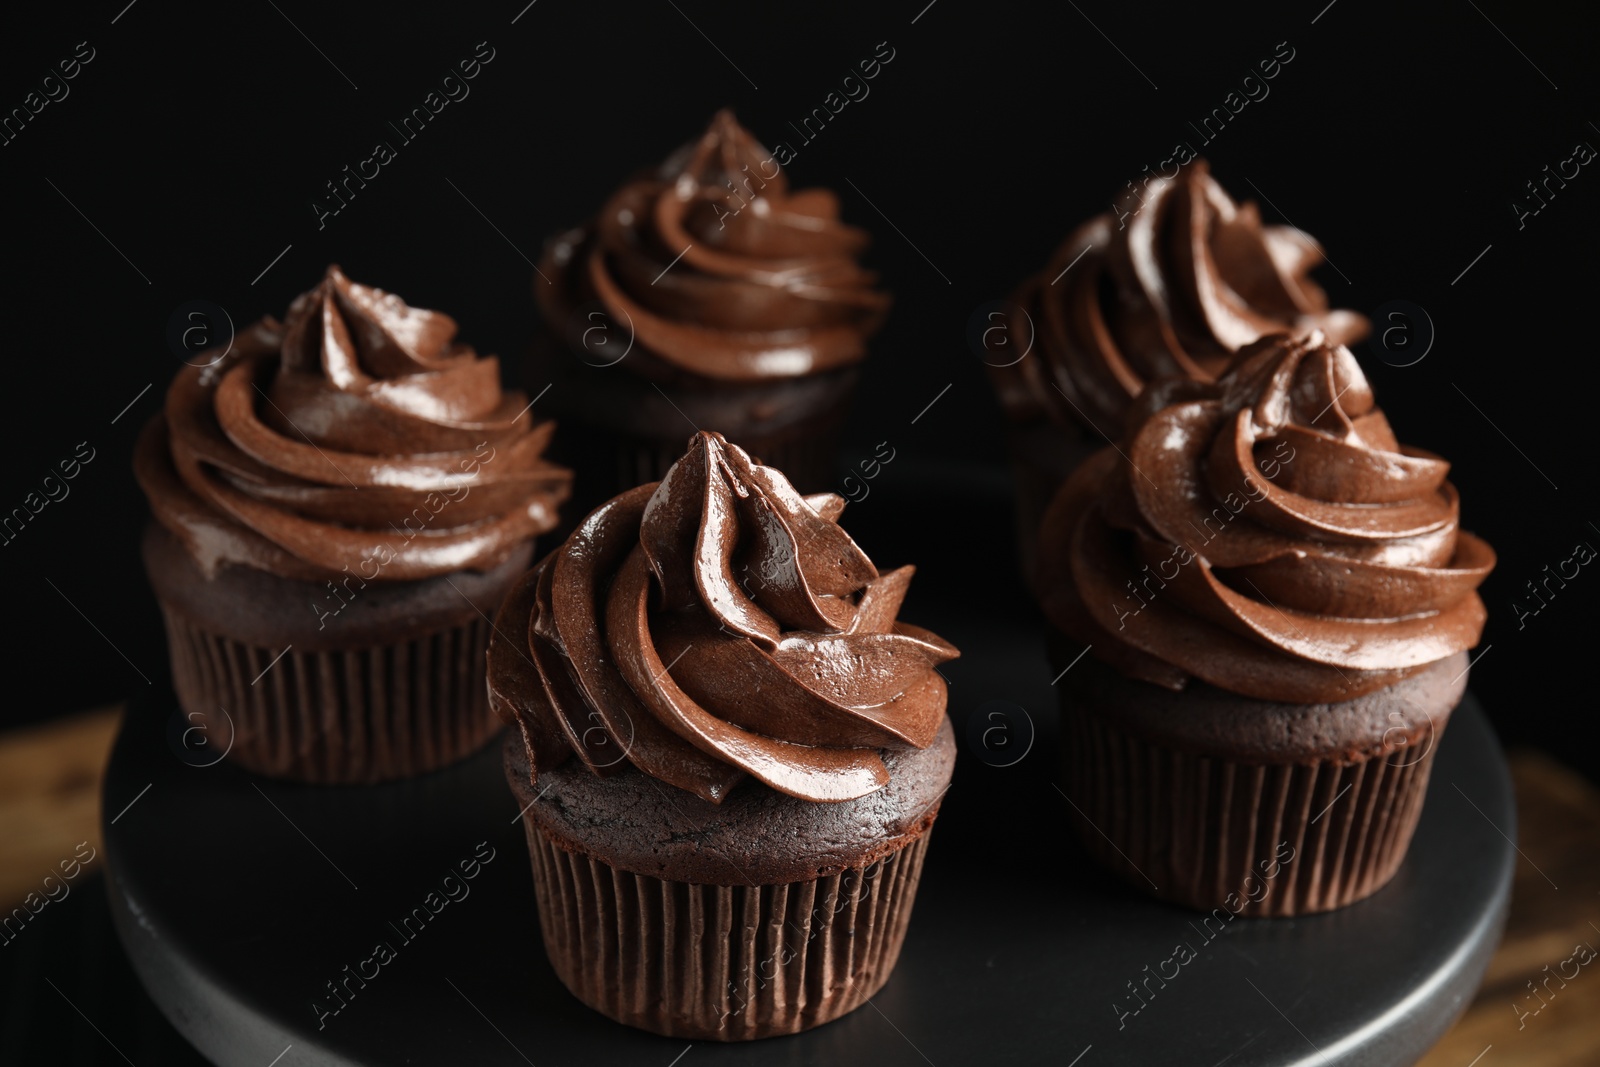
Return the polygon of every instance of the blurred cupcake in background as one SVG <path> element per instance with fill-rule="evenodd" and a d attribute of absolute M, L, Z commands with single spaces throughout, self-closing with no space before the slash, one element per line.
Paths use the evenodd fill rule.
<path fill-rule="evenodd" d="M 543 321 L 534 349 L 534 381 L 550 381 L 549 404 L 562 420 L 561 456 L 573 464 L 588 502 L 660 478 L 681 455 L 684 435 L 701 429 L 719 432 L 757 458 L 783 469 L 803 492 L 830 485 L 838 439 L 869 338 L 880 326 L 891 302 L 856 260 L 868 243 L 867 233 L 840 222 L 838 198 L 825 188 L 792 192 L 778 162 L 724 109 L 703 134 L 656 168 L 625 182 L 601 208 L 593 223 L 549 240 L 533 285 Z"/>
<path fill-rule="evenodd" d="M 1033 574 L 1038 525 L 1046 506 L 1068 474 L 1087 456 L 1122 434 L 1125 410 L 1150 380 L 1172 376 L 1211 382 L 1239 349 L 1267 334 L 1320 329 L 1332 343 L 1350 343 L 1367 334 L 1368 322 L 1356 312 L 1330 309 L 1325 293 L 1308 276 L 1326 258 L 1315 238 L 1290 226 L 1264 226 L 1254 202 L 1236 203 L 1210 174 L 1205 160 L 1195 160 L 1173 177 L 1150 180 L 1141 196 L 1131 192 L 1110 212 L 1094 217 L 1069 236 L 1042 270 L 1022 283 L 996 325 L 984 335 L 986 361 L 1010 426 L 1009 442 L 1017 484 L 1018 521 L 1025 573 Z"/>
<path fill-rule="evenodd" d="M 396 296 L 351 282 L 333 266 L 318 285 L 293 302 L 283 323 L 267 317 L 241 332 L 228 349 L 182 371 L 169 388 L 163 412 L 146 425 L 135 452 L 135 472 L 153 512 L 143 543 L 145 564 L 165 618 L 177 696 L 184 712 L 241 765 L 263 775 L 327 783 L 372 782 L 431 771 L 481 748 L 499 729 L 484 694 L 483 663 L 492 614 L 531 558 L 534 538 L 554 526 L 572 476 L 542 458 L 554 424 L 534 424 L 524 395 L 501 390 L 498 361 L 455 341 L 456 323 L 443 313 L 409 307 Z"/>

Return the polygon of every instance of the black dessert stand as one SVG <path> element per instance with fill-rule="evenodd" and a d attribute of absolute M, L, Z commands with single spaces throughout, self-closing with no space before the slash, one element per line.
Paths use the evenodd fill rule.
<path fill-rule="evenodd" d="M 845 525 L 880 564 L 922 563 L 902 616 L 950 638 L 964 655 L 944 668 L 962 752 L 934 834 L 899 968 L 879 994 L 851 1016 L 800 1035 L 740 1045 L 692 1044 L 627 1029 L 590 1010 L 565 991 L 544 957 L 518 809 L 502 776 L 498 743 L 461 765 L 420 779 L 374 788 L 299 787 L 257 779 L 216 758 L 225 740 L 192 733 L 167 692 L 132 710 L 112 755 L 103 802 L 108 889 L 120 938 L 152 998 L 188 1039 L 221 1067 L 504 1065 L 668 1067 L 870 1064 L 874 1067 L 1194 1065 L 1198 1067 L 1392 1067 L 1415 1062 L 1469 1003 L 1502 929 L 1513 871 L 1515 818 L 1507 768 L 1481 709 L 1469 694 L 1440 741 L 1425 809 L 1407 860 L 1392 883 L 1361 904 L 1305 919 L 1216 921 L 1145 897 L 1098 870 L 1075 845 L 1060 782 L 1058 722 L 1040 622 L 1011 573 L 1009 524 L 948 521 L 949 499 L 990 503 L 979 514 L 1007 514 L 1007 484 L 997 473 L 915 469 L 909 462 L 890 469 L 869 501 L 849 505 Z M 1197 952 L 1176 971 L 1169 961 L 1181 942 Z"/>
<path fill-rule="evenodd" d="M 1037 749 L 1012 768 L 988 767 L 965 751 L 936 829 L 905 950 L 888 986 L 854 1015 L 802 1035 L 734 1046 L 695 1044 L 687 1064 L 1066 1064 L 1395 1065 L 1413 1063 L 1468 1003 L 1502 929 L 1512 870 L 1512 804 L 1506 770 L 1480 710 L 1469 696 L 1442 738 L 1425 811 L 1408 859 L 1392 884 L 1365 902 L 1323 917 L 1202 924 L 1201 916 L 1143 898 L 1097 872 L 1068 841 L 1067 810 Z M 150 995 L 183 1034 L 222 1067 L 331 1065 L 668 1064 L 689 1044 L 626 1029 L 585 1008 L 562 988 L 543 956 L 518 811 L 501 777 L 498 744 L 456 768 L 408 783 L 364 789 L 298 787 L 257 780 L 224 763 L 198 767 L 205 746 L 169 746 L 170 716 L 156 703 L 131 715 L 113 754 L 105 795 L 108 883 L 119 934 Z M 1183 941 L 1199 952 L 1167 982 L 1150 981 Z M 386 961 L 373 956 L 380 941 L 394 952 Z"/>

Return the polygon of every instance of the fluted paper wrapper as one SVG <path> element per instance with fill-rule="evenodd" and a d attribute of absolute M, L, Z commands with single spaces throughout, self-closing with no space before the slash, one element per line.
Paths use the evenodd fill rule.
<path fill-rule="evenodd" d="M 1293 916 L 1332 910 L 1363 899 L 1387 884 L 1402 863 L 1422 808 L 1441 721 L 1425 754 L 1402 748 L 1362 760 L 1269 764 L 1238 762 L 1161 748 L 1080 710 L 1065 707 L 1067 793 L 1077 809 L 1073 817 L 1084 845 L 1097 859 L 1136 886 L 1159 897 L 1206 911 L 1222 908 L 1238 916 Z"/>
<path fill-rule="evenodd" d="M 811 881 L 771 885 L 714 886 L 670 881 L 626 872 L 556 845 L 525 815 L 544 943 L 557 975 L 578 999 L 618 1022 L 668 1036 L 700 1040 L 738 1041 L 799 1032 L 852 1012 L 882 987 L 896 963 L 904 938 L 928 842 L 926 833 L 872 864 Z"/>
<path fill-rule="evenodd" d="M 325 784 L 371 783 L 422 774 L 456 762 L 484 746 L 501 729 L 488 704 L 483 670 L 491 624 L 481 617 L 392 644 L 353 650 L 314 650 L 262 648 L 201 628 L 163 603 L 175 687 L 182 710 L 219 746 L 231 744 L 226 758 L 262 776 Z"/>

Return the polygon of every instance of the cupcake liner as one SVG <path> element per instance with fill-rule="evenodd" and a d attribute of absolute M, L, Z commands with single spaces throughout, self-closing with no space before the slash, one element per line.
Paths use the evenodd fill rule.
<path fill-rule="evenodd" d="M 1437 740 L 1448 715 L 1435 717 L 1432 742 L 1421 757 L 1404 743 L 1366 758 L 1277 763 L 1235 761 L 1157 746 L 1065 700 L 1066 782 L 1079 837 L 1097 859 L 1139 888 L 1164 899 L 1206 911 L 1223 908 L 1233 915 L 1292 916 L 1331 910 L 1358 901 L 1388 884 L 1403 860 L 1421 812 Z"/>
<path fill-rule="evenodd" d="M 849 868 L 816 880 L 770 885 L 722 886 L 673 881 L 623 871 L 596 858 L 562 849 L 525 815 L 544 945 L 556 973 L 575 997 L 614 1020 L 663 1035 L 700 1040 L 737 1041 L 798 1032 L 826 1023 L 855 1009 L 882 987 L 896 963 L 908 924 L 930 834 L 925 833 L 871 864 Z"/>
<path fill-rule="evenodd" d="M 384 645 L 349 649 L 267 648 L 204 629 L 163 601 L 175 688 L 182 710 L 219 745 L 231 744 L 226 758 L 262 776 L 325 784 L 371 783 L 422 774 L 457 761 L 486 745 L 498 732 L 501 725 L 489 709 L 483 678 L 483 665 L 492 624 L 476 614 L 465 622 Z"/>

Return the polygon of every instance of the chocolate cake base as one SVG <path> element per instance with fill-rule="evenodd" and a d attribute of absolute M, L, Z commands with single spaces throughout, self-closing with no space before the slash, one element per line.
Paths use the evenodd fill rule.
<path fill-rule="evenodd" d="M 144 562 L 165 619 L 175 689 L 186 717 L 234 762 L 263 776 L 326 784 L 372 783 L 426 773 L 454 762 L 481 748 L 499 732 L 500 724 L 488 708 L 483 666 L 493 615 L 506 591 L 528 567 L 533 548 L 531 541 L 489 572 L 463 572 L 420 581 L 352 584 L 337 599 L 325 583 L 285 579 L 246 567 L 226 566 L 209 579 L 172 533 L 152 521 L 143 540 Z"/>
<path fill-rule="evenodd" d="M 781 469 L 801 493 L 837 490 L 835 465 L 839 442 L 859 373 L 854 367 L 797 378 L 751 383 L 723 382 L 683 376 L 673 381 L 656 381 L 629 368 L 627 357 L 610 366 L 594 366 L 544 340 L 533 346 L 531 384 L 538 390 L 541 381 L 550 384 L 541 409 L 552 412 L 561 426 L 549 452 L 552 459 L 574 470 L 575 505 L 570 512 L 579 516 L 618 493 L 661 478 L 683 453 L 686 440 L 697 430 L 716 430 L 765 464 Z"/>
<path fill-rule="evenodd" d="M 932 825 L 953 768 L 956 745 L 947 719 L 930 749 L 887 755 L 891 784 L 855 801 L 823 805 L 788 797 L 748 780 L 717 806 L 629 769 L 603 780 L 573 760 L 530 781 L 524 748 L 516 737 L 506 741 L 506 773 L 524 813 L 545 949 L 558 976 L 576 997 L 614 1020 L 660 1034 L 699 1040 L 737 1041 L 795 1033 L 836 1019 L 862 1005 L 890 977 L 905 935 Z"/>
<path fill-rule="evenodd" d="M 1089 655 L 1071 668 L 1061 681 L 1066 784 L 1078 834 L 1091 854 L 1143 892 L 1208 912 L 1224 909 L 1232 916 L 1292 916 L 1332 910 L 1369 896 L 1389 882 L 1403 861 L 1419 816 L 1438 740 L 1465 690 L 1467 655 L 1463 651 L 1391 687 L 1348 701 L 1312 706 L 1249 699 L 1196 682 L 1180 693 L 1124 677 Z"/>

